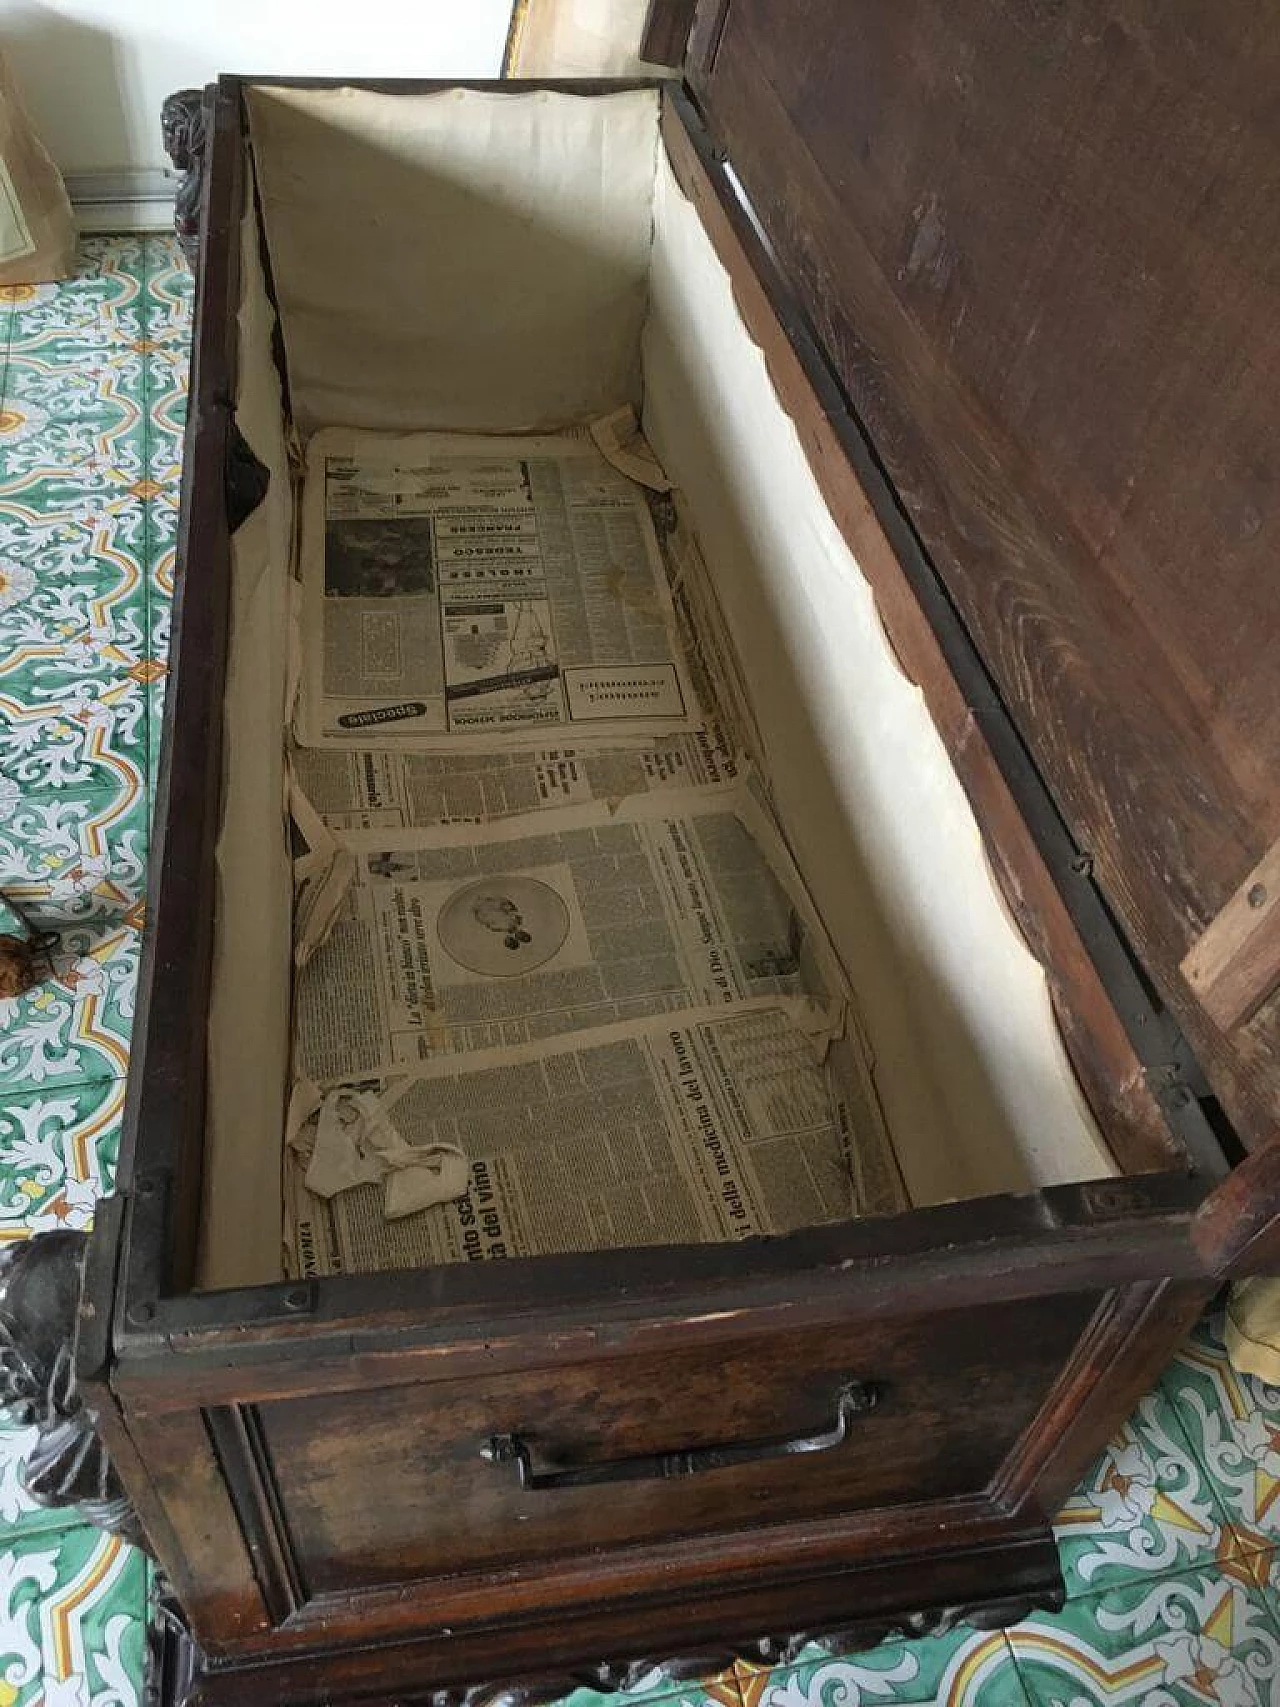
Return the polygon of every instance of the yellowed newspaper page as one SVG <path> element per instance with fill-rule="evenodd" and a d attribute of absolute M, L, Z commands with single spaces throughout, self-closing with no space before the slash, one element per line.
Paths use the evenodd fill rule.
<path fill-rule="evenodd" d="M 330 428 L 309 442 L 302 512 L 302 682 L 295 722 L 299 744 L 443 752 L 630 738 L 638 741 L 699 728 L 703 720 L 677 637 L 674 610 L 645 491 L 606 460 L 588 434 L 556 436 L 384 435 Z"/>
<path fill-rule="evenodd" d="M 349 832 L 340 839 L 353 856 L 354 878 L 326 938 L 299 972 L 295 989 L 295 1071 L 319 1085 L 407 1065 L 438 1055 L 517 1043 L 692 1007 L 774 996 L 809 998 L 815 1029 L 829 1031 L 847 996 L 835 957 L 782 844 L 749 788 L 737 787 L 628 798 L 615 812 L 599 804 L 482 827 Z"/>
<path fill-rule="evenodd" d="M 305 1276 L 630 1246 L 731 1240 L 790 1231 L 855 1215 L 894 1213 L 906 1203 L 877 1104 L 855 1052 L 841 1039 L 828 1047 L 795 1024 L 790 1006 L 751 1002 L 446 1061 L 366 1083 L 405 1142 L 420 1149 L 460 1147 L 470 1159 L 466 1189 L 458 1198 L 393 1220 L 387 1217 L 382 1184 L 360 1184 L 324 1200 L 305 1187 L 313 1129 L 303 1125 L 288 1151 L 285 1172 L 287 1245 L 292 1274 Z"/>
<path fill-rule="evenodd" d="M 490 823 L 532 812 L 594 802 L 613 803 L 633 794 L 720 785 L 736 778 L 740 767 L 716 727 L 658 738 L 646 746 L 626 748 L 554 747 L 506 753 L 408 754 L 364 750 L 349 753 L 331 749 L 297 749 L 293 758 L 299 783 L 324 822 L 338 830 L 369 828 L 428 828 L 457 823 Z"/>

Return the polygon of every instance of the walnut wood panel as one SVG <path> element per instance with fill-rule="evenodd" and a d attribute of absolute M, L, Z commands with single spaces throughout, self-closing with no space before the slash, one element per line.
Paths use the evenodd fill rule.
<path fill-rule="evenodd" d="M 1219 1279 L 1280 1272 L 1280 1135 L 1251 1154 L 1203 1204 L 1192 1224 L 1192 1239 L 1208 1273 Z"/>
<path fill-rule="evenodd" d="M 1106 891 L 1246 1138 L 1259 1139 L 1280 1111 L 1280 1005 L 1274 997 L 1228 1042 L 1204 1019 L 1177 971 L 1187 950 L 1280 830 L 1280 702 L 1275 669 L 1280 603 L 1274 596 L 1277 425 L 1280 421 L 1280 128 L 1271 94 L 1280 75 L 1280 16 L 1263 0 L 1177 0 L 1154 15 L 1145 0 L 1084 0 L 1014 10 L 990 0 L 730 0 L 700 85 L 710 118 L 835 367 Z"/>
<path fill-rule="evenodd" d="M 640 44 L 640 58 L 651 65 L 678 66 L 683 58 L 696 7 L 696 0 L 650 0 Z"/>
<path fill-rule="evenodd" d="M 135 1461 L 144 1467 L 150 1496 L 163 1508 L 164 1529 L 151 1534 L 166 1574 L 180 1595 L 185 1614 L 211 1653 L 248 1642 L 270 1630 L 272 1622 L 219 1460 L 199 1409 L 152 1420 L 142 1406 L 124 1405 L 122 1409 Z"/>
<path fill-rule="evenodd" d="M 1054 1516 L 1070 1493 L 1084 1467 L 1102 1450 L 1165 1368 L 1173 1352 L 1191 1330 L 1213 1293 L 1212 1281 L 1169 1282 L 1118 1289 L 1106 1297 L 1045 1401 L 1045 1406 L 1003 1465 L 992 1490 L 1001 1500 Z"/>
<path fill-rule="evenodd" d="M 1098 1301 L 1087 1296 L 1026 1303 L 983 1313 L 952 1312 L 724 1346 L 715 1360 L 688 1353 L 477 1380 L 268 1404 L 255 1412 L 299 1568 L 310 1595 L 321 1595 L 483 1567 L 521 1564 L 604 1547 L 861 1509 L 979 1494 L 1046 1394 Z M 812 1436 L 832 1429 L 839 1389 L 853 1379 L 882 1389 L 875 1408 L 854 1418 L 844 1443 L 823 1451 L 716 1469 L 669 1480 L 620 1481 L 597 1487 L 523 1491 L 513 1464 L 487 1462 L 480 1453 L 493 1435 L 516 1434 L 529 1441 L 536 1467 L 559 1468 L 777 1437 Z"/>
<path fill-rule="evenodd" d="M 785 1336 L 850 1320 L 876 1321 L 924 1313 L 937 1306 L 979 1312 L 1017 1300 L 1112 1288 L 1168 1278 L 1202 1279 L 1205 1271 L 1190 1238 L 1191 1217 L 1205 1199 L 1204 1183 L 1184 1174 L 1167 1173 L 939 1206 L 896 1216 L 833 1224 L 790 1236 L 725 1244 L 593 1252 L 521 1262 L 517 1288 L 510 1264 L 469 1264 L 327 1279 L 310 1287 L 266 1287 L 158 1300 L 147 1329 L 118 1329 L 116 1381 L 152 1415 L 184 1408 L 404 1383 L 690 1350 L 714 1360 L 725 1342 L 745 1334 Z M 137 1201 L 129 1206 L 133 1241 L 151 1245 L 158 1234 Z"/>

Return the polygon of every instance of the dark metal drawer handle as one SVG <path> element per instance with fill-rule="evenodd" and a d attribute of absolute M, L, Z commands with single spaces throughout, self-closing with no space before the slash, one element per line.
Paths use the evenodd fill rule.
<path fill-rule="evenodd" d="M 855 1381 L 842 1386 L 837 1396 L 835 1425 L 829 1430 L 818 1434 L 760 1440 L 630 1457 L 553 1471 L 534 1471 L 528 1444 L 517 1434 L 496 1435 L 481 1450 L 481 1456 L 495 1464 L 516 1463 L 521 1489 L 539 1491 L 588 1486 L 614 1482 L 680 1477 L 750 1462 L 831 1450 L 845 1443 L 852 1421 L 874 1409 L 884 1390 L 874 1383 Z"/>

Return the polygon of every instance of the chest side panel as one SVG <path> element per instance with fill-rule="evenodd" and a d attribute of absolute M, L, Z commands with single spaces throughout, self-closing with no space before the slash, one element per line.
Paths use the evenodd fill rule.
<path fill-rule="evenodd" d="M 981 1495 L 1042 1404 L 1096 1306 L 1096 1296 L 1076 1296 L 808 1331 L 694 1351 L 263 1404 L 252 1409 L 257 1469 L 280 1516 L 302 1601 L 479 1571 L 565 1560 L 618 1548 L 897 1506 L 942 1504 Z M 514 1438 L 526 1449 L 533 1478 L 588 1477 L 584 1485 L 523 1486 L 518 1462 L 491 1454 L 494 1437 Z M 782 1441 L 805 1448 L 781 1455 Z"/>

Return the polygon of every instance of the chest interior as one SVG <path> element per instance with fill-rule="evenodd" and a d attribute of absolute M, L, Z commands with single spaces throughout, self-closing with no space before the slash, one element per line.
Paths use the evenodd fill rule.
<path fill-rule="evenodd" d="M 671 95 L 657 86 L 584 94 L 542 89 L 407 92 L 246 85 L 242 186 L 229 239 L 238 250 L 234 372 L 235 424 L 270 477 L 264 498 L 231 537 L 227 673 L 222 726 L 199 1246 L 193 1277 L 205 1289 L 281 1279 L 282 1161 L 292 1074 L 295 843 L 288 813 L 290 658 L 305 446 L 323 428 L 494 435 L 563 432 L 629 405 L 675 489 L 723 618 L 750 713 L 753 766 L 851 990 L 904 1209 L 1186 1163 L 1123 1042 L 1105 1068 L 1079 1044 L 1095 1020 L 1072 1009 L 1072 983 L 1014 919 L 936 713 L 891 644 L 844 515 L 837 517 L 778 388 L 779 350 L 762 349 L 712 235 L 673 162 Z"/>

